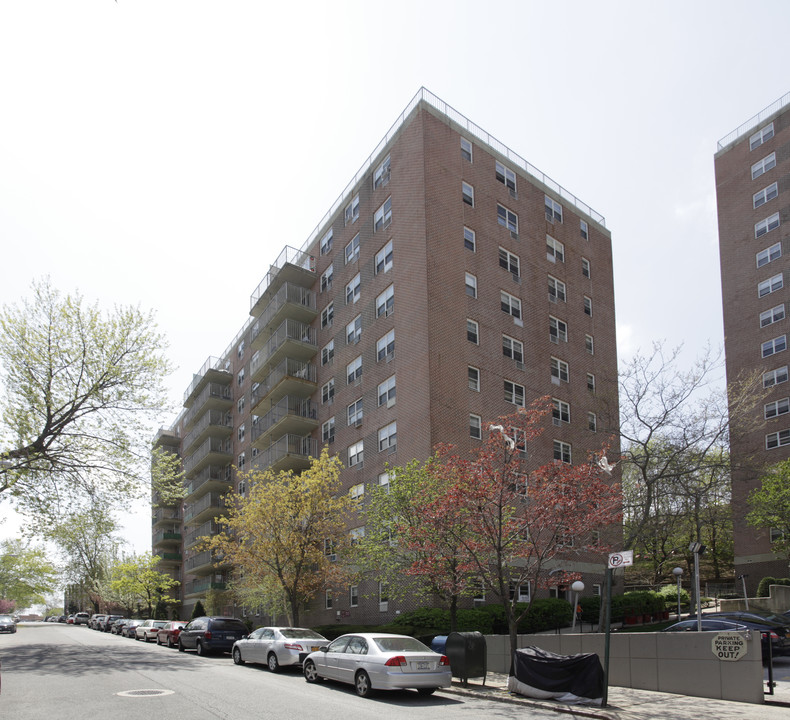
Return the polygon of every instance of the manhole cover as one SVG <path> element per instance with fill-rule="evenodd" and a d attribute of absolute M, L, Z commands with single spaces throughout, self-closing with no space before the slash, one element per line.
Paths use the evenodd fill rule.
<path fill-rule="evenodd" d="M 140 689 L 138 690 L 133 690 L 120 692 L 116 695 L 123 697 L 154 697 L 174 694 L 174 691 L 162 689 Z"/>

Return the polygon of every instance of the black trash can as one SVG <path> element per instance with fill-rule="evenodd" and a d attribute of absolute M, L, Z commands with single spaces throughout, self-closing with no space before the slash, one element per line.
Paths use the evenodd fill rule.
<path fill-rule="evenodd" d="M 440 654 L 446 655 L 446 651 L 447 635 L 439 635 L 434 637 L 432 641 L 430 646 L 431 650 Z"/>
<path fill-rule="evenodd" d="M 475 678 L 482 677 L 484 685 L 487 669 L 487 648 L 485 638 L 481 633 L 476 632 L 451 632 L 446 639 L 446 654 L 450 662 L 452 675 L 461 679 L 463 683 L 467 684 L 469 678 Z"/>

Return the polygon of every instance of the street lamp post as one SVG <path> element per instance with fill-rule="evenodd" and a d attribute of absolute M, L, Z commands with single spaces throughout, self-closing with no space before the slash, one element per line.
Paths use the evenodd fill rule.
<path fill-rule="evenodd" d="M 748 613 L 749 609 L 748 598 L 746 587 L 746 579 L 748 576 L 748 574 L 743 574 L 738 576 L 738 579 L 742 581 L 743 589 L 743 594 L 745 605 L 745 609 Z"/>
<path fill-rule="evenodd" d="M 675 567 L 672 571 L 673 575 L 675 575 L 677 583 L 677 621 L 680 622 L 681 616 L 681 578 L 683 574 L 683 569 L 680 567 Z"/>
<path fill-rule="evenodd" d="M 706 548 L 704 545 L 698 542 L 692 542 L 689 546 L 689 550 L 694 554 L 694 583 L 696 607 L 697 627 L 697 631 L 701 632 L 702 628 L 701 619 L 702 621 L 701 612 L 700 581 L 699 572 L 699 556 L 705 552 Z"/>
<path fill-rule="evenodd" d="M 571 590 L 575 593 L 574 600 L 573 611 L 572 632 L 575 628 L 579 595 L 585 588 L 584 583 L 580 581 L 575 581 L 571 586 Z"/>

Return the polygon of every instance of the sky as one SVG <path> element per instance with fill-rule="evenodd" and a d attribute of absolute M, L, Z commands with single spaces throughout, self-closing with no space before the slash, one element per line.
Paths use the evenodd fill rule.
<path fill-rule="evenodd" d="M 713 158 L 717 141 L 790 90 L 785 45 L 772 29 L 789 25 L 790 3 L 774 0 L 654 2 L 409 0 L 266 3 L 255 0 L 28 0 L 0 4 L 0 304 L 13 304 L 29 294 L 32 280 L 47 276 L 63 292 L 77 291 L 104 307 L 133 304 L 154 311 L 176 369 L 168 381 L 176 408 L 194 374 L 209 356 L 220 356 L 247 319 L 249 297 L 285 245 L 300 247 L 419 89 L 425 87 L 602 214 L 612 234 L 619 357 L 623 360 L 659 341 L 684 346 L 687 357 L 723 342 Z M 150 517 L 143 509 L 127 520 L 127 536 L 138 551 L 150 548 Z M 170 425 L 176 413 L 163 411 L 162 425 Z"/>

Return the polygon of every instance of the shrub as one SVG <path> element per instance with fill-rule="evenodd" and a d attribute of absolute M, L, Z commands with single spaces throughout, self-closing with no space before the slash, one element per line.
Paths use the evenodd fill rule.
<path fill-rule="evenodd" d="M 192 612 L 191 619 L 196 619 L 194 618 L 205 616 L 206 612 L 202 603 L 199 599 L 195 605 Z"/>
<path fill-rule="evenodd" d="M 757 597 L 770 597 L 770 585 L 781 585 L 785 586 L 790 585 L 790 578 L 776 578 L 768 576 L 761 579 L 757 589 Z"/>
<path fill-rule="evenodd" d="M 677 586 L 668 585 L 661 588 L 658 593 L 663 599 L 665 604 L 665 608 L 674 609 L 677 607 Z M 680 593 L 680 597 L 681 605 L 688 606 L 690 602 L 690 598 L 689 594 L 685 589 L 681 588 Z"/>
<path fill-rule="evenodd" d="M 600 616 L 601 600 L 601 596 L 587 596 L 579 598 L 579 604 L 581 607 L 581 620 L 584 622 L 593 623 L 597 623 Z"/>
<path fill-rule="evenodd" d="M 554 598 L 541 598 L 533 601 L 531 608 L 525 618 L 518 624 L 518 633 L 535 633 L 567 626 L 572 623 L 573 615 L 573 609 L 570 603 L 565 600 Z"/>

